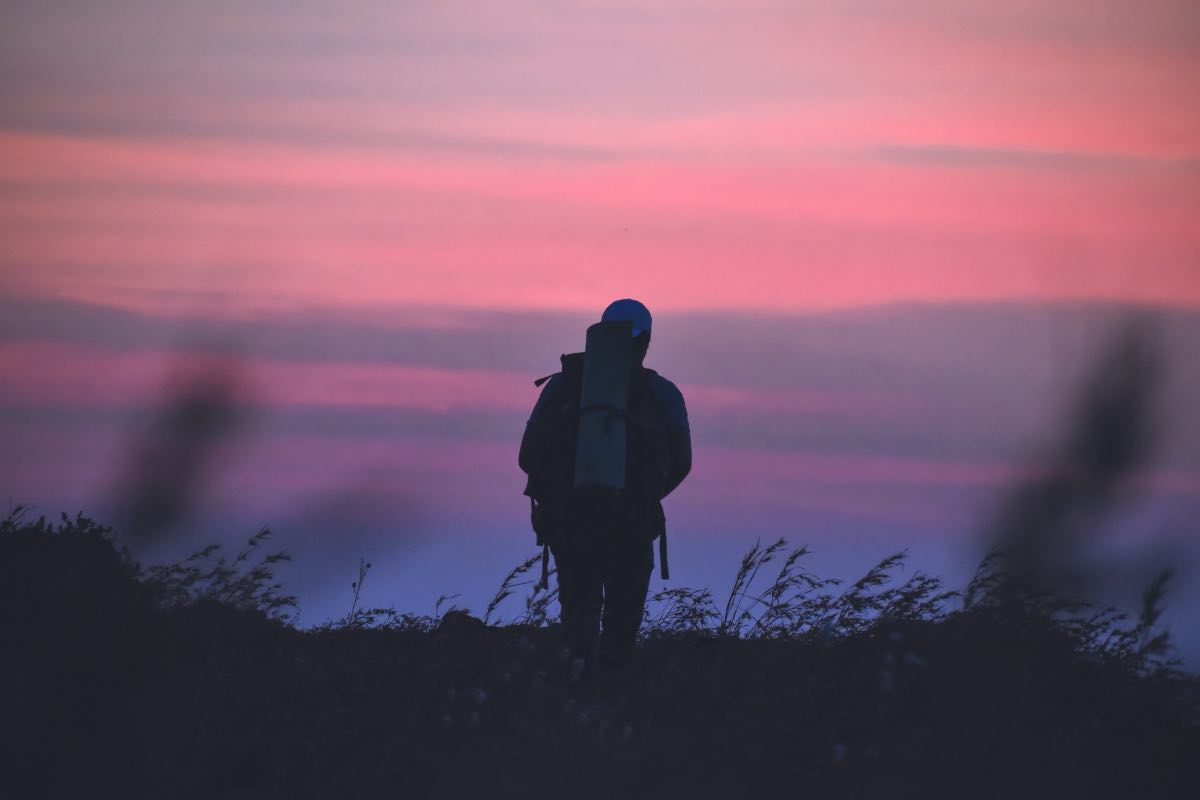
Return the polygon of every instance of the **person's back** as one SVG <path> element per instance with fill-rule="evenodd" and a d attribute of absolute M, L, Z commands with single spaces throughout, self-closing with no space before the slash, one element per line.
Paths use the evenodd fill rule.
<path fill-rule="evenodd" d="M 605 663 L 610 663 L 635 644 L 654 563 L 652 541 L 660 539 L 660 561 L 666 578 L 665 518 L 660 501 L 681 483 L 691 469 L 690 431 L 684 399 L 675 384 L 642 365 L 650 340 L 651 316 L 643 305 L 633 300 L 619 300 L 608 306 L 601 320 L 632 322 L 634 361 L 623 419 L 626 424 L 626 490 L 618 495 L 588 493 L 575 489 L 574 470 L 585 354 L 564 355 L 561 372 L 549 378 L 532 412 L 523 437 L 518 463 L 529 476 L 526 492 L 532 499 L 534 531 L 554 555 L 565 638 L 577 659 L 591 660 L 597 635 L 602 636 Z"/>

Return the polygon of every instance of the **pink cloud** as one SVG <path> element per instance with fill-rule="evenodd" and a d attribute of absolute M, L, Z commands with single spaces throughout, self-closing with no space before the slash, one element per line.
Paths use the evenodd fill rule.
<path fill-rule="evenodd" d="M 496 371 L 443 369 L 417 366 L 340 363 L 287 363 L 203 353 L 156 351 L 125 352 L 77 345 L 20 341 L 0 344 L 0 400 L 10 403 L 35 404 L 85 408 L 124 408 L 148 410 L 158 407 L 169 397 L 173 378 L 219 364 L 234 364 L 243 378 L 240 402 L 267 408 L 294 406 L 324 406 L 338 408 L 386 408 L 443 411 L 454 409 L 500 409 L 527 412 L 530 404 L 529 377 Z"/>
<path fill-rule="evenodd" d="M 592 307 L 607 294 L 639 292 L 661 308 L 829 308 L 910 299 L 936 300 L 1011 297 L 1099 298 L 1194 304 L 1200 301 L 1200 285 L 1191 267 L 1200 244 L 1191 221 L 1198 199 L 1196 186 L 1164 166 L 1117 160 L 1113 168 L 1039 167 L 1054 156 L 1022 158 L 970 151 L 892 150 L 886 159 L 819 159 L 786 167 L 656 163 L 518 164 L 274 146 L 155 144 L 16 137 L 0 172 L 24 186 L 60 189 L 3 203 L 9 262 L 40 267 L 26 281 L 55 292 L 110 299 L 140 287 L 162 291 L 229 280 L 246 301 L 353 306 L 383 301 L 510 307 Z M 52 277 L 63 264 L 75 265 L 69 279 Z M 201 185 L 220 190 L 208 199 L 194 192 Z"/>

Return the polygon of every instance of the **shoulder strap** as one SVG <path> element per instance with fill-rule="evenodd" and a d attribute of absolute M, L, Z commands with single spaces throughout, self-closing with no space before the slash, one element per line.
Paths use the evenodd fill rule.
<path fill-rule="evenodd" d="M 668 564 L 667 536 L 666 532 L 665 525 L 659 536 L 659 553 L 660 573 L 662 581 L 669 580 L 670 576 Z"/>
<path fill-rule="evenodd" d="M 560 371 L 544 376 L 534 381 L 535 387 L 540 387 L 555 377 L 561 375 L 568 379 L 574 376 L 577 377 L 576 373 L 581 374 L 582 370 L 583 353 L 574 353 L 570 354 L 561 354 L 560 359 L 561 367 Z"/>

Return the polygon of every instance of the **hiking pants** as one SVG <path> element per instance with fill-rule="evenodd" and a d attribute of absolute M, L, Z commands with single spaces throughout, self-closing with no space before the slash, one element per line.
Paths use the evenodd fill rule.
<path fill-rule="evenodd" d="M 650 576 L 654 567 L 652 543 L 647 536 L 626 530 L 590 531 L 583 527 L 568 532 L 558 547 L 552 546 L 556 568 L 565 640 L 575 656 L 592 657 L 598 635 L 605 650 L 626 650 L 633 647 L 643 617 Z"/>

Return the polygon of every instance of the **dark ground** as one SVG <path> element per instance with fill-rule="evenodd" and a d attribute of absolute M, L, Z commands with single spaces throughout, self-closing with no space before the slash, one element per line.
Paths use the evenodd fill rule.
<path fill-rule="evenodd" d="M 460 613 L 442 619 L 361 617 L 319 630 L 298 630 L 281 621 L 288 599 L 271 590 L 269 563 L 257 574 L 249 559 L 205 576 L 201 569 L 141 570 L 115 548 L 111 532 L 78 518 L 53 526 L 14 517 L 0 524 L 0 629 L 4 694 L 0 739 L 5 797 L 306 798 L 457 797 L 1003 797 L 1007 798 L 1194 797 L 1200 778 L 1197 681 L 1166 666 L 1148 626 L 1120 628 L 1050 599 L 1004 595 L 997 582 L 981 584 L 986 599 L 946 612 L 911 603 L 852 624 L 795 626 L 790 634 L 659 624 L 625 668 L 569 692 L 555 626 L 487 626 Z"/>

